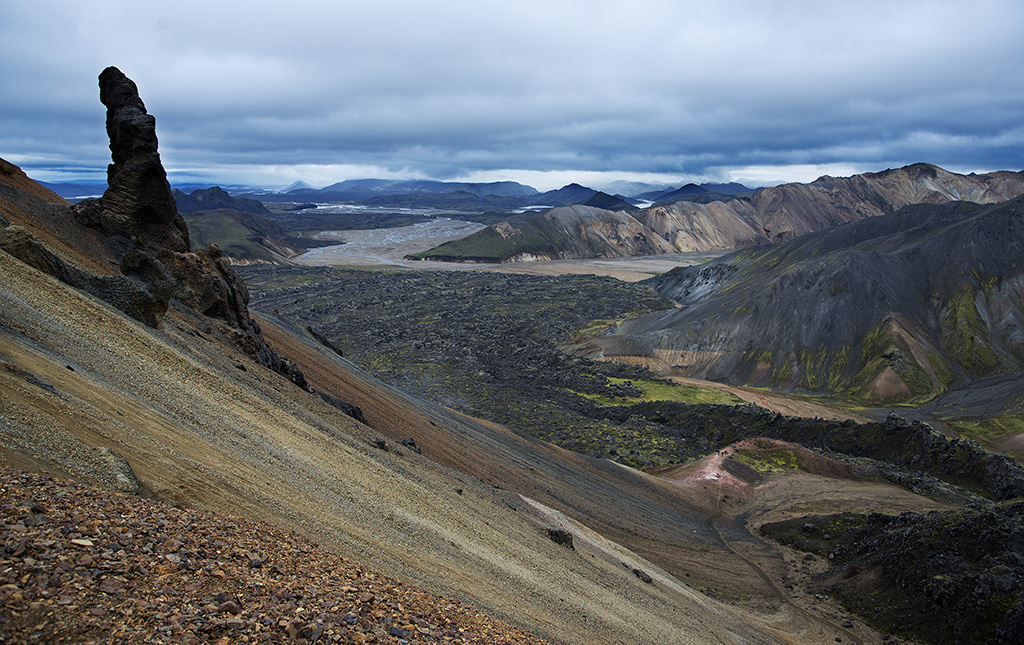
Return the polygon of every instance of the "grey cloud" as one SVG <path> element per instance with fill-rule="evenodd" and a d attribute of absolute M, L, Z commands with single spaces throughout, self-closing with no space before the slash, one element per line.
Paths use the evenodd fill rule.
<path fill-rule="evenodd" d="M 890 165 L 924 160 L 957 167 L 1024 168 L 1019 125 L 1024 109 L 1024 46 L 1017 33 L 1024 24 L 1024 7 L 1010 0 L 984 0 L 971 6 L 940 2 L 778 3 L 738 2 L 725 12 L 718 3 L 663 1 L 619 2 L 404 2 L 400 1 L 216 3 L 185 1 L 166 6 L 125 2 L 83 3 L 41 0 L 0 6 L 0 156 L 30 160 L 26 169 L 103 168 L 108 161 L 95 80 L 101 68 L 114 63 L 134 79 L 157 124 L 164 160 L 200 172 L 203 166 L 351 164 L 446 178 L 500 169 L 647 172 L 699 176 L 736 166 L 846 163 Z"/>

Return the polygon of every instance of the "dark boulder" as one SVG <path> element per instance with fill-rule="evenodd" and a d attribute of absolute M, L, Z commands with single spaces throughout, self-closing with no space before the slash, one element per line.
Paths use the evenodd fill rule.
<path fill-rule="evenodd" d="M 573 535 L 570 531 L 562 529 L 548 529 L 548 535 L 550 539 L 556 543 L 567 547 L 571 549 L 575 550 L 573 542 Z"/>
<path fill-rule="evenodd" d="M 357 421 L 364 423 L 366 422 L 361 409 L 357 406 L 341 399 L 333 396 L 324 392 L 316 392 L 324 401 L 340 410 Z M 383 447 L 386 449 L 386 442 Z"/>
<path fill-rule="evenodd" d="M 633 568 L 632 571 L 637 578 L 643 582 L 648 584 L 652 584 L 653 580 L 650 575 L 643 570 L 639 568 Z"/>

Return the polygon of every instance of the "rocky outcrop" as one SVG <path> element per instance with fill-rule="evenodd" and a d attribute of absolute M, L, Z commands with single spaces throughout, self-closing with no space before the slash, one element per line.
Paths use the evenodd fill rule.
<path fill-rule="evenodd" d="M 147 113 L 135 84 L 116 68 L 110 66 L 99 75 L 100 100 L 107 108 L 106 124 L 113 163 L 108 166 L 108 187 L 101 199 L 84 201 L 72 207 L 77 220 L 85 226 L 99 228 L 122 273 L 152 291 L 159 304 L 141 321 L 158 324 L 172 298 L 204 315 L 224 321 L 239 334 L 242 344 L 262 362 L 271 366 L 274 362 L 247 310 L 248 293 L 243 282 L 232 269 L 225 255 L 215 247 L 191 252 L 187 225 L 179 213 L 158 153 L 154 117 Z M 165 288 L 168 276 L 173 280 L 173 287 Z"/>
<path fill-rule="evenodd" d="M 5 162 L 0 169 L 0 204 L 18 217 L 0 222 L 0 248 L 31 266 L 107 302 L 150 327 L 157 327 L 172 305 L 218 321 L 221 335 L 249 353 L 257 362 L 284 375 L 301 387 L 310 388 L 297 367 L 268 348 L 257 323 L 248 316 L 249 293 L 240 277 L 235 273 L 227 256 L 215 246 L 191 252 L 188 227 L 178 210 L 159 156 L 154 117 L 148 114 L 134 83 L 115 67 L 106 68 L 99 76 L 100 100 L 107 107 L 106 128 L 109 136 L 112 161 L 108 168 L 108 187 L 101 198 L 82 201 L 72 206 L 38 186 L 36 190 L 17 168 Z"/>
<path fill-rule="evenodd" d="M 188 228 L 178 212 L 159 156 L 154 116 L 148 114 L 134 83 L 115 67 L 108 67 L 99 75 L 100 101 L 107 109 L 106 126 L 113 163 L 107 169 L 108 188 L 103 194 L 101 215 L 104 225 L 119 233 L 137 236 L 143 245 L 162 251 L 185 252 L 189 250 Z"/>

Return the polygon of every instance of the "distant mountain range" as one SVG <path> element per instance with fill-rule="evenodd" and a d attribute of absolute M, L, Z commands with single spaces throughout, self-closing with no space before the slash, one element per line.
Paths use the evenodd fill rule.
<path fill-rule="evenodd" d="M 661 238 L 656 247 L 655 253 L 667 253 L 733 249 L 793 239 L 808 233 L 860 219 L 891 213 L 910 204 L 961 201 L 994 203 L 1024 194 L 1024 173 L 1004 171 L 980 175 L 961 175 L 922 163 L 901 168 L 843 178 L 824 176 L 809 184 L 792 183 L 763 189 L 745 196 L 724 198 L 693 185 L 654 196 L 663 200 L 678 200 L 629 213 L 627 223 L 619 212 L 588 212 L 584 220 L 554 212 L 534 215 L 525 220 L 496 224 L 462 240 L 452 241 L 417 256 L 421 258 L 460 260 L 483 258 L 494 263 L 525 259 L 561 259 L 626 256 L 636 254 L 638 246 L 623 240 L 623 231 L 642 232 L 642 239 Z"/>
<path fill-rule="evenodd" d="M 340 202 L 404 208 L 434 208 L 452 210 L 508 211 L 533 206 L 555 207 L 581 203 L 599 193 L 612 195 L 622 202 L 621 208 L 653 202 L 670 202 L 679 199 L 693 199 L 695 194 L 729 196 L 750 194 L 756 190 L 739 184 L 702 184 L 692 193 L 693 184 L 677 188 L 637 182 L 613 182 L 603 191 L 573 183 L 556 190 L 541 192 L 530 186 L 511 181 L 478 183 L 419 180 L 353 179 L 335 183 L 318 189 L 303 181 L 296 181 L 283 190 L 267 190 L 241 186 L 216 186 L 209 184 L 178 184 L 174 188 L 184 193 L 216 187 L 233 196 L 265 202 Z M 62 197 L 72 201 L 102 194 L 106 186 L 105 181 L 72 183 L 40 183 Z"/>

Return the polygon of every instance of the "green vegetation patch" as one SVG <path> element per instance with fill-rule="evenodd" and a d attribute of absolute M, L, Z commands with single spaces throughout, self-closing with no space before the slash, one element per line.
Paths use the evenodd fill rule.
<path fill-rule="evenodd" d="M 903 345 L 902 341 L 894 339 L 886 330 L 884 325 L 880 325 L 863 337 L 857 370 L 843 396 L 852 403 L 872 405 L 881 403 L 911 405 L 920 405 L 934 398 L 941 390 L 933 381 L 927 370 L 918 363 L 909 349 Z M 873 390 L 875 382 L 887 368 L 891 368 L 907 387 L 909 394 L 901 398 L 891 398 L 883 401 L 877 398 Z M 942 360 L 936 356 L 935 360 L 929 359 L 934 371 L 937 364 L 942 369 Z"/>
<path fill-rule="evenodd" d="M 981 376 L 993 374 L 1002 364 L 997 354 L 992 350 L 987 341 L 988 333 L 979 313 L 971 290 L 964 288 L 958 291 L 948 302 L 941 318 L 942 333 L 941 340 L 943 348 L 950 357 L 965 370 L 974 375 Z"/>
<path fill-rule="evenodd" d="M 794 450 L 782 448 L 765 450 L 752 450 L 746 449 L 737 451 L 734 456 L 735 459 L 761 473 L 772 473 L 792 471 L 807 471 L 806 460 Z"/>
<path fill-rule="evenodd" d="M 947 361 L 934 352 L 928 351 L 928 359 L 930 366 L 944 388 L 951 387 L 955 379 L 955 375 L 951 367 Z"/>
<path fill-rule="evenodd" d="M 949 417 L 943 418 L 944 422 L 960 434 L 988 443 L 999 438 L 1024 433 L 1024 415 L 1018 414 L 1009 414 L 1001 416 L 979 419 L 966 419 Z"/>
<path fill-rule="evenodd" d="M 745 402 L 735 395 L 716 388 L 685 385 L 678 384 L 667 381 L 641 380 L 629 380 L 621 378 L 608 378 L 610 386 L 626 386 L 633 396 L 610 396 L 606 393 L 595 394 L 587 393 L 581 395 L 604 405 L 632 405 L 647 401 L 671 401 L 694 404 L 704 403 L 730 405 L 741 405 Z"/>

